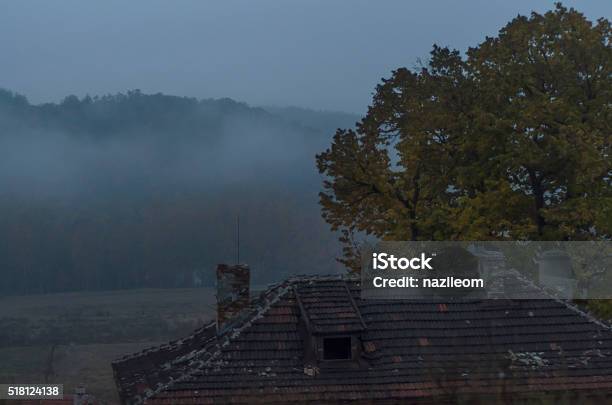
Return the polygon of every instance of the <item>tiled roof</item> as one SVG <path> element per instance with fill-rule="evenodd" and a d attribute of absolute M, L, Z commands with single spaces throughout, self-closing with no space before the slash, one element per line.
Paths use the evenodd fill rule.
<path fill-rule="evenodd" d="M 461 394 L 499 394 L 503 392 L 522 393 L 565 390 L 587 392 L 594 390 L 612 392 L 612 333 L 609 328 L 571 306 L 556 300 L 493 300 L 448 302 L 434 301 L 361 300 L 359 282 L 322 277 L 312 278 L 301 277 L 288 280 L 269 289 L 253 302 L 250 312 L 228 331 L 217 337 L 213 324 L 203 328 L 189 338 L 119 360 L 113 364 L 121 396 L 129 403 L 175 404 L 200 403 L 306 403 L 372 402 L 383 399 L 396 402 L 449 398 Z M 362 347 L 361 360 L 358 367 L 331 367 L 306 373 L 304 361 L 304 341 L 300 331 L 300 316 L 308 316 L 313 333 L 324 331 L 328 325 L 332 332 L 358 332 Z"/>

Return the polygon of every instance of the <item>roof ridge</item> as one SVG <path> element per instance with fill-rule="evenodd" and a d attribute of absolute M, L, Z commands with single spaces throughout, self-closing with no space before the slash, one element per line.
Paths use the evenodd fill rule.
<path fill-rule="evenodd" d="M 595 317 L 591 314 L 579 308 L 578 306 L 567 301 L 564 301 L 557 298 L 552 298 L 556 301 L 561 303 L 571 310 L 575 312 L 590 321 L 605 329 L 612 331 L 612 326 L 607 324 Z"/>
<path fill-rule="evenodd" d="M 222 334 L 217 336 L 217 342 L 213 347 L 216 349 L 205 359 L 197 359 L 198 356 L 203 355 L 210 351 L 211 346 L 207 345 L 201 349 L 176 358 L 169 363 L 175 363 L 190 359 L 189 370 L 177 378 L 170 377 L 170 381 L 164 384 L 159 384 L 154 390 L 150 390 L 141 397 L 137 399 L 137 404 L 143 403 L 147 399 L 155 395 L 160 392 L 168 389 L 174 384 L 185 380 L 204 367 L 212 363 L 221 353 L 222 348 L 227 346 L 255 321 L 263 317 L 273 305 L 290 292 L 295 281 L 287 278 L 284 282 L 273 284 L 261 294 L 259 300 L 263 302 L 261 307 L 255 307 L 251 312 L 244 320 L 239 327 L 224 331 Z"/>
<path fill-rule="evenodd" d="M 576 305 L 571 303 L 567 300 L 563 300 L 555 296 L 543 288 L 525 277 L 519 272 L 513 269 L 514 276 L 521 281 L 528 284 L 533 287 L 536 288 L 551 300 L 552 300 L 562 305 L 586 319 L 591 322 L 607 330 L 612 331 L 612 326 L 598 319 L 589 313 L 581 309 Z"/>
<path fill-rule="evenodd" d="M 286 282 L 294 283 L 298 282 L 319 281 L 358 281 L 361 279 L 357 276 L 352 274 L 340 274 L 322 275 L 317 274 L 313 275 L 298 275 L 292 276 L 286 279 Z"/>
<path fill-rule="evenodd" d="M 170 347 L 177 344 L 181 344 L 191 339 L 194 339 L 198 337 L 197 335 L 201 333 L 210 328 L 215 326 L 216 322 L 213 320 L 198 328 L 193 332 L 185 337 L 177 339 L 158 345 L 148 347 L 138 352 L 126 355 L 112 361 L 111 364 L 119 364 L 123 362 L 154 353 Z"/>

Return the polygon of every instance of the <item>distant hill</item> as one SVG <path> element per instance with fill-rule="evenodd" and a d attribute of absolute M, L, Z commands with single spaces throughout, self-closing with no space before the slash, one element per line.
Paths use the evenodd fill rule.
<path fill-rule="evenodd" d="M 241 217 L 241 260 L 253 265 L 254 283 L 267 283 L 291 274 L 343 271 L 334 261 L 340 250 L 335 236 L 321 218 L 317 200 L 322 180 L 315 167 L 315 154 L 328 147 L 335 128 L 354 125 L 356 115 L 290 108 L 255 108 L 230 99 L 204 100 L 132 91 L 122 94 L 80 98 L 71 95 L 58 103 L 33 105 L 24 97 L 2 89 L 0 93 L 0 271 L 3 277 L 0 294 L 143 287 L 188 287 L 200 282 L 211 284 L 215 263 L 235 261 L 235 217 Z"/>
<path fill-rule="evenodd" d="M 64 131 L 72 134 L 87 135 L 97 135 L 106 137 L 142 133 L 146 130 L 155 133 L 168 134 L 168 130 L 194 136 L 209 136 L 222 129 L 224 125 L 236 119 L 248 119 L 253 123 L 276 126 L 285 124 L 261 108 L 255 108 L 228 98 L 199 100 L 194 98 L 172 96 L 161 94 L 145 94 L 137 90 L 112 95 L 78 98 L 74 96 L 68 96 L 58 103 L 48 103 L 37 105 L 30 104 L 24 96 L 0 89 L 0 112 L 4 119 L 4 128 L 14 125 L 35 129 Z"/>

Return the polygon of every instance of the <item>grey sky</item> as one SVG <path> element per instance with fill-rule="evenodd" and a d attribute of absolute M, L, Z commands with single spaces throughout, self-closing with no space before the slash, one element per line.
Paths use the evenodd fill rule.
<path fill-rule="evenodd" d="M 414 65 L 418 58 L 426 59 L 433 42 L 462 49 L 481 41 L 487 35 L 494 35 L 500 27 L 519 13 L 525 14 L 534 9 L 540 12 L 554 6 L 551 1 L 518 0 L 438 1 L 285 0 L 147 1 L 35 1 L 16 0 L 0 2 L 0 86 L 25 94 L 33 102 L 56 101 L 69 94 L 108 94 L 138 88 L 145 92 L 158 92 L 207 98 L 229 97 L 255 105 L 295 105 L 313 108 L 365 112 L 374 86 L 394 68 Z M 569 6 L 575 6 L 592 19 L 612 16 L 612 1 L 564 2 Z"/>

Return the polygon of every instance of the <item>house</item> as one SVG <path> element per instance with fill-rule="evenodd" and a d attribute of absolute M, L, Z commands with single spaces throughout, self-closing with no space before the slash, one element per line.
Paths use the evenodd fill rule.
<path fill-rule="evenodd" d="M 522 403 L 545 399 L 555 403 L 563 399 L 572 403 L 612 403 L 612 332 L 609 327 L 569 304 L 558 300 L 459 300 L 455 301 L 361 300 L 359 280 L 328 276 L 296 277 L 272 286 L 253 299 L 249 299 L 249 268 L 242 265 L 218 267 L 218 318 L 185 338 L 117 360 L 112 364 L 120 397 L 125 404 L 171 404 L 380 403 L 389 404 Z"/>

